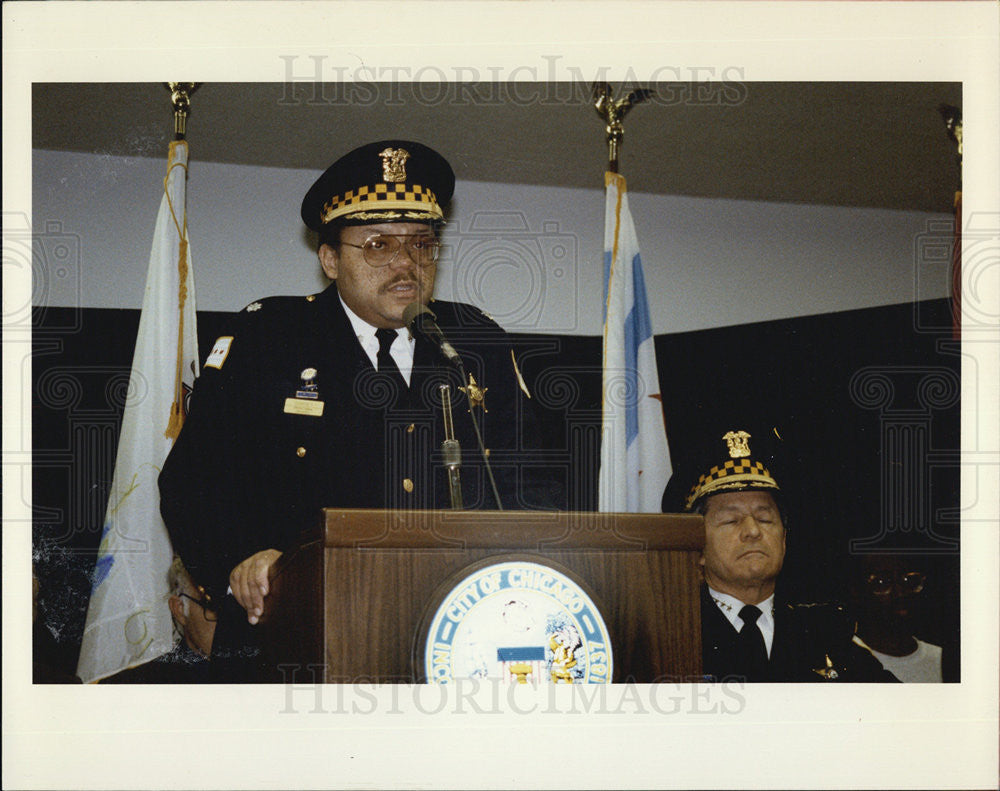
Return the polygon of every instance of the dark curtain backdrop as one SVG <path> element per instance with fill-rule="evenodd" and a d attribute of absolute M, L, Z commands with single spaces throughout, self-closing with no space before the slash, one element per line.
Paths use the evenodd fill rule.
<path fill-rule="evenodd" d="M 946 299 L 656 337 L 656 345 L 669 441 L 675 464 L 727 420 L 747 419 L 778 427 L 789 452 L 781 483 L 790 496 L 789 550 L 781 582 L 785 594 L 800 601 L 844 600 L 852 555 L 893 550 L 910 556 L 930 571 L 921 628 L 924 639 L 954 648 L 958 635 L 959 372 L 959 343 L 951 339 L 951 311 Z M 35 641 L 36 658 L 71 673 L 75 670 L 89 592 L 89 581 L 107 503 L 139 312 L 100 309 L 36 308 L 34 326 L 32 382 L 33 482 L 33 564 L 40 582 L 39 617 L 46 639 Z M 595 509 L 601 402 L 601 342 L 599 337 L 516 335 L 515 341 L 526 380 L 543 415 L 547 442 L 556 463 L 565 469 L 573 509 Z M 200 312 L 199 339 L 203 357 L 232 314 Z"/>

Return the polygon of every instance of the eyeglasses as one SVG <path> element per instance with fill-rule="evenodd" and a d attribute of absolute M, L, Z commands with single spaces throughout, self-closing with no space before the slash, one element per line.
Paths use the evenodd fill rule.
<path fill-rule="evenodd" d="M 179 593 L 180 597 L 189 599 L 203 608 L 205 620 L 212 622 L 217 621 L 218 617 L 210 596 L 202 590 L 203 599 L 197 599 L 183 592 Z"/>
<path fill-rule="evenodd" d="M 921 592 L 925 586 L 926 576 L 923 572 L 913 572 L 899 574 L 869 574 L 866 579 L 867 588 L 873 595 L 884 596 L 891 594 L 894 586 L 898 584 L 899 588 L 906 594 L 915 594 Z"/>
<path fill-rule="evenodd" d="M 393 264 L 405 243 L 408 255 L 418 266 L 425 267 L 432 265 L 438 260 L 441 246 L 439 241 L 432 236 L 424 235 L 411 236 L 386 234 L 376 234 L 367 238 L 363 244 L 359 245 L 341 241 L 340 244 L 361 249 L 366 263 L 373 267 L 378 268 Z"/>

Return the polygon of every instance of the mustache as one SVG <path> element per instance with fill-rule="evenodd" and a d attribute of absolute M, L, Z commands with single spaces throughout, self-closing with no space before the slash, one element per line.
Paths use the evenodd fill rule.
<path fill-rule="evenodd" d="M 415 276 L 403 274 L 384 284 L 383 289 L 388 289 L 399 284 L 407 284 L 411 283 L 418 286 L 420 285 L 420 281 Z"/>

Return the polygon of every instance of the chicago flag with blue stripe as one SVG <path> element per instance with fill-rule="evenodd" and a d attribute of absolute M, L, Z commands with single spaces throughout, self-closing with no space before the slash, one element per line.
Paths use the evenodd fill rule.
<path fill-rule="evenodd" d="M 599 482 L 599 510 L 603 512 L 660 512 L 663 493 L 671 471 L 650 314 L 636 233 L 628 208 L 625 178 L 609 171 L 606 175 L 606 213 L 604 259 L 603 402 L 602 437 Z"/>

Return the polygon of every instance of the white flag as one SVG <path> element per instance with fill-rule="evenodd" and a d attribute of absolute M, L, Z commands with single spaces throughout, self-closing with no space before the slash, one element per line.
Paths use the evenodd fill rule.
<path fill-rule="evenodd" d="M 159 512 L 158 474 L 184 419 L 184 402 L 198 372 L 198 359 L 194 283 L 187 235 L 186 214 L 187 142 L 177 140 L 170 145 L 163 196 L 155 228 L 145 290 L 109 501 L 97 558 L 77 673 L 83 682 L 92 682 L 153 659 L 173 649 L 173 625 L 167 602 L 169 594 L 167 575 L 173 557 L 170 542 Z"/>
<path fill-rule="evenodd" d="M 599 510 L 603 512 L 659 512 L 664 490 L 671 472 L 651 323 L 638 243 L 628 207 L 625 178 L 609 171 L 606 175 L 606 214 L 604 260 L 603 399 L 602 439 L 599 484 Z"/>

